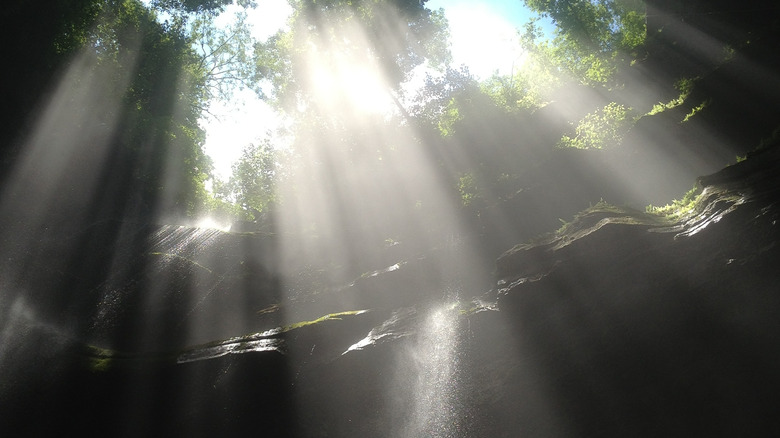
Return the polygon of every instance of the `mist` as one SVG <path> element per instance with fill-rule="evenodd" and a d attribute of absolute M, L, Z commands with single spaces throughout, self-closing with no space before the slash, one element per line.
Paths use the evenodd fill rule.
<path fill-rule="evenodd" d="M 518 28 L 508 71 L 477 75 L 454 63 L 446 12 L 416 1 L 292 2 L 287 23 L 269 37 L 239 21 L 224 27 L 224 14 L 264 7 L 225 0 L 159 2 L 74 0 L 43 11 L 35 1 L 12 7 L 3 18 L 7 42 L 29 34 L 4 82 L 11 110 L 0 129 L 0 371 L 0 432 L 16 436 L 64 434 L 93 430 L 120 436 L 344 436 L 433 437 L 718 434 L 769 434 L 777 429 L 777 352 L 777 182 L 780 79 L 776 57 L 778 7 L 761 3 L 620 1 L 555 4 L 524 1 L 527 14 L 542 17 Z M 226 107 L 254 92 L 264 108 L 240 123 L 276 127 L 261 137 L 207 145 L 209 108 Z M 210 149 L 242 150 L 228 176 L 217 171 Z"/>

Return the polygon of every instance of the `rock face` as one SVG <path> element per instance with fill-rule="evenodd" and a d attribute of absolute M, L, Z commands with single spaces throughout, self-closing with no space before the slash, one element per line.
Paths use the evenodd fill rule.
<path fill-rule="evenodd" d="M 780 348 L 778 241 L 780 148 L 773 148 L 699 181 L 703 191 L 692 210 L 676 220 L 598 203 L 556 232 L 516 246 L 497 258 L 493 282 L 483 276 L 465 242 L 422 253 L 393 250 L 389 265 L 359 274 L 312 269 L 284 270 L 275 265 L 273 237 L 258 234 L 209 231 L 180 227 L 156 227 L 137 231 L 146 238 L 134 238 L 106 276 L 70 281 L 54 268 L 41 277 L 18 275 L 13 287 L 40 288 L 40 293 L 20 292 L 2 308 L 5 321 L 0 353 L 0 430 L 11 436 L 46 436 L 76 433 L 127 436 L 240 436 L 252 434 L 283 437 L 450 436 L 772 436 L 780 432 L 776 413 L 780 405 Z M 44 299 L 56 284 L 68 284 L 85 296 L 84 306 L 56 313 L 58 298 Z M 107 256 L 91 252 L 90 261 Z M 83 316 L 88 322 L 66 324 Z"/>
<path fill-rule="evenodd" d="M 512 315 L 512 327 L 527 340 L 526 349 L 543 370 L 547 393 L 554 397 L 560 415 L 582 436 L 774 435 L 780 424 L 772 414 L 780 405 L 776 370 L 780 363 L 780 352 L 776 345 L 780 330 L 776 314 L 780 310 L 778 249 L 778 148 L 699 180 L 704 190 L 691 214 L 665 227 L 658 219 L 635 213 L 596 208 L 582 214 L 561 232 L 533 244 L 519 245 L 498 258 L 498 274 L 502 278 L 498 304 L 501 311 Z"/>

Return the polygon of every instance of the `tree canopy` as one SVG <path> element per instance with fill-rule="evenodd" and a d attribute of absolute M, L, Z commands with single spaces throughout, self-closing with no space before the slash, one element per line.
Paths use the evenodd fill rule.
<path fill-rule="evenodd" d="M 426 61 L 435 66 L 443 65 L 448 59 L 446 22 L 441 11 L 431 11 L 415 0 L 359 1 L 335 1 L 319 2 L 301 0 L 293 3 L 295 11 L 288 30 L 282 30 L 267 41 L 256 44 L 257 80 L 270 82 L 273 92 L 272 96 L 277 105 L 288 112 L 326 100 L 349 99 L 350 87 L 372 87 L 396 91 L 401 83 L 408 78 L 414 68 Z M 336 88 L 335 94 L 323 99 L 323 87 Z M 367 81 L 380 81 L 376 84 L 364 83 Z"/>
<path fill-rule="evenodd" d="M 21 108 L 2 129 L 4 167 L 11 168 L 36 115 L 52 92 L 52 83 L 66 76 L 76 88 L 95 82 L 94 92 L 120 104 L 84 117 L 85 128 L 109 126 L 115 176 L 110 183 L 121 199 L 134 199 L 149 216 L 162 209 L 183 217 L 221 210 L 243 217 L 285 201 L 279 193 L 280 168 L 291 184 L 304 185 L 302 176 L 318 175 L 321 192 L 343 196 L 345 188 L 329 181 L 349 178 L 337 169 L 344 164 L 353 172 L 372 175 L 378 188 L 381 177 L 396 184 L 392 171 L 422 156 L 432 160 L 454 196 L 474 207 L 506 200 L 528 186 L 528 175 L 557 148 L 619 150 L 627 141 L 634 145 L 643 126 L 674 116 L 676 124 L 723 115 L 718 102 L 735 102 L 721 91 L 721 100 L 713 98 L 712 79 L 745 53 L 762 60 L 754 35 L 771 34 L 771 26 L 753 26 L 746 32 L 724 31 L 718 36 L 725 45 L 698 59 L 695 68 L 679 53 L 683 33 L 666 32 L 684 26 L 669 18 L 662 28 L 648 29 L 645 2 L 638 0 L 525 0 L 525 5 L 558 26 L 550 40 L 534 19 L 517 32 L 525 54 L 512 73 L 478 80 L 464 67 L 451 65 L 448 24 L 443 10 L 433 11 L 417 0 L 294 0 L 288 25 L 265 41 L 253 41 L 245 9 L 239 9 L 229 26 L 217 25 L 219 15 L 233 4 L 252 9 L 258 2 L 222 0 L 154 0 L 146 5 L 136 0 L 69 0 L 58 3 L 37 18 L 37 2 L 18 2 L 3 11 L 8 41 L 19 37 L 26 48 L 5 47 L 7 54 L 30 68 L 24 72 L 6 71 L 9 105 Z M 293 121 L 287 127 L 291 140 L 284 150 L 266 138 L 246 146 L 228 181 L 218 181 L 203 148 L 205 134 L 199 124 L 213 100 L 230 100 L 243 87 L 254 91 Z M 407 81 L 424 66 L 429 74 L 422 86 L 410 93 Z M 64 74 L 76 58 L 86 66 L 83 76 Z M 115 216 L 130 207 L 118 201 L 106 201 Z M 25 32 L 24 27 L 39 19 L 37 32 Z M 649 92 L 644 76 L 659 78 Z M 411 195 L 408 202 L 415 206 L 424 196 Z M 685 23 L 703 20 L 698 14 L 687 17 Z M 773 122 L 759 113 L 763 126 Z M 294 186 L 290 193 L 313 189 Z"/>
<path fill-rule="evenodd" d="M 637 58 L 639 49 L 644 42 L 646 34 L 645 13 L 644 1 L 638 0 L 594 0 L 584 1 L 540 0 L 525 0 L 526 5 L 533 10 L 551 18 L 557 26 L 556 38 L 551 42 L 537 42 L 539 31 L 532 28 L 525 32 L 531 43 L 537 43 L 537 50 L 544 50 L 571 74 L 585 82 L 595 84 L 606 84 L 612 80 L 618 67 L 625 65 Z"/>

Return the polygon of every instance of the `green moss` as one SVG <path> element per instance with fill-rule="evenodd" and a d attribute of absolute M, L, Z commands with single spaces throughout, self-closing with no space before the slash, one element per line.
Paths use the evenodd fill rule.
<path fill-rule="evenodd" d="M 659 216 L 649 215 L 642 212 L 625 207 L 621 207 L 613 205 L 601 199 L 599 202 L 581 211 L 575 215 L 571 221 L 566 221 L 558 219 L 564 224 L 554 232 L 544 234 L 530 240 L 531 245 L 549 244 L 559 240 L 564 241 L 575 240 L 580 231 L 587 230 L 605 220 L 610 223 L 645 225 L 665 225 L 665 220 L 659 220 Z"/>
<path fill-rule="evenodd" d="M 112 368 L 115 364 L 115 358 L 116 352 L 110 350 L 88 345 L 84 345 L 81 352 L 86 368 L 93 372 L 105 372 Z"/>
<path fill-rule="evenodd" d="M 476 299 L 468 302 L 458 302 L 455 307 L 458 311 L 459 315 L 464 316 L 474 315 L 474 314 L 489 310 L 497 310 L 496 304 L 483 302 L 480 300 Z"/>
<path fill-rule="evenodd" d="M 100 373 L 121 369 L 130 369 L 151 364 L 173 363 L 177 353 L 170 352 L 146 353 L 131 354 L 98 347 L 91 345 L 80 345 L 76 351 L 76 355 L 80 360 L 84 367 L 93 372 Z"/>
<path fill-rule="evenodd" d="M 367 310 L 356 310 L 354 311 L 347 311 L 329 314 L 321 317 L 314 320 L 308 321 L 304 321 L 296 323 L 282 327 L 279 333 L 283 333 L 306 326 L 318 324 L 327 321 L 338 320 L 342 320 L 344 316 L 353 316 L 361 314 L 367 312 Z"/>
<path fill-rule="evenodd" d="M 296 329 L 321 323 L 326 321 L 341 320 L 345 317 L 358 315 L 369 311 L 367 310 L 355 310 L 328 314 L 311 321 L 303 321 L 263 332 L 244 336 L 211 342 L 178 351 L 132 354 L 119 352 L 90 345 L 82 345 L 74 352 L 86 369 L 96 373 L 101 373 L 121 369 L 130 369 L 147 366 L 151 364 L 175 364 L 178 357 L 185 352 L 203 350 L 228 344 L 248 342 L 260 339 L 272 339 L 281 334 Z"/>
<path fill-rule="evenodd" d="M 113 358 L 109 357 L 95 357 L 89 359 L 88 365 L 91 370 L 95 372 L 105 372 L 109 370 L 113 364 Z"/>

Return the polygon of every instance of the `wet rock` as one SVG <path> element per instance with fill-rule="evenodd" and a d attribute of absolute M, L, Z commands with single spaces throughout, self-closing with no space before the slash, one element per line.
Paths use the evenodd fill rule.
<path fill-rule="evenodd" d="M 87 317 L 89 323 L 69 326 L 21 297 L 6 306 L 9 322 L 1 340 L 0 429 L 13 435 L 41 436 L 89 430 L 111 435 L 206 436 L 263 434 L 282 437 L 338 436 L 343 437 L 387 436 L 563 436 L 774 435 L 780 428 L 774 414 L 780 406 L 777 339 L 780 334 L 777 261 L 780 257 L 777 152 L 769 151 L 700 181 L 702 193 L 691 212 L 674 220 L 601 203 L 581 213 L 557 232 L 516 246 L 497 259 L 495 289 L 479 288 L 481 267 L 466 243 L 451 242 L 426 252 L 406 250 L 387 255 L 393 262 L 355 275 L 343 270 L 330 277 L 323 264 L 306 269 L 279 267 L 272 236 L 177 227 L 147 227 L 88 257 L 92 262 L 120 250 L 112 269 L 67 284 L 91 298 L 63 313 Z M 49 272 L 28 284 L 49 292 L 64 281 L 64 273 Z"/>
<path fill-rule="evenodd" d="M 778 227 L 780 214 L 776 151 L 702 179 L 704 189 L 693 211 L 671 224 L 663 225 L 641 215 L 626 216 L 622 210 L 585 212 L 561 231 L 539 242 L 517 246 L 498 259 L 498 273 L 505 281 L 499 286 L 499 311 L 511 315 L 514 336 L 525 338 L 524 353 L 533 357 L 545 378 L 544 391 L 579 435 L 627 435 L 728 434 L 772 435 L 780 425 L 770 412 L 780 407 L 779 382 L 773 370 L 780 366 L 780 357 L 772 339 L 780 335 L 780 324 L 774 316 L 780 309 Z"/>

